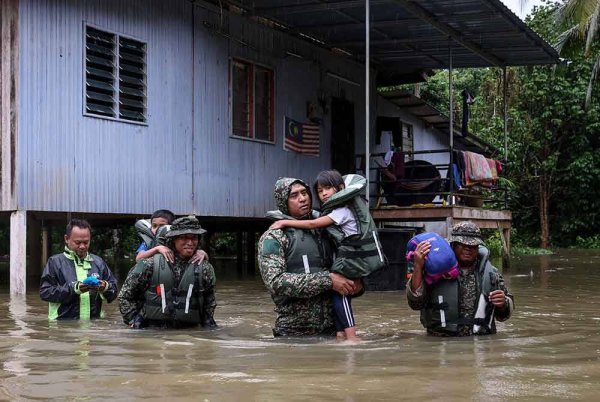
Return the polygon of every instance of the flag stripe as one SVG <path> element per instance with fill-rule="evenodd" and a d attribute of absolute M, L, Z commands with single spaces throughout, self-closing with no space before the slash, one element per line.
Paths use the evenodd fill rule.
<path fill-rule="evenodd" d="M 310 123 L 304 124 L 284 116 L 284 141 L 283 148 L 286 150 L 313 156 L 319 156 L 320 148 L 320 126 Z"/>

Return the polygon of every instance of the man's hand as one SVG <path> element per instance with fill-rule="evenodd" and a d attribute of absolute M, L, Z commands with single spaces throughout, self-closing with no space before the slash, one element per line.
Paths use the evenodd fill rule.
<path fill-rule="evenodd" d="M 101 280 L 100 281 L 100 285 L 98 287 L 98 292 L 102 293 L 103 292 L 106 290 L 108 283 L 107 281 Z"/>
<path fill-rule="evenodd" d="M 209 259 L 208 254 L 203 250 L 198 250 L 200 249 L 196 250 L 194 254 L 190 260 L 190 263 L 200 265 L 204 260 L 208 261 Z"/>
<path fill-rule="evenodd" d="M 78 284 L 76 287 L 76 288 L 79 292 L 83 294 L 84 293 L 88 292 L 90 290 L 89 286 L 82 283 L 83 282 L 78 282 Z"/>
<path fill-rule="evenodd" d="M 354 281 L 347 278 L 339 274 L 335 273 L 330 273 L 329 275 L 332 281 L 332 286 L 333 290 L 343 295 L 353 294 L 356 290 Z"/>
<path fill-rule="evenodd" d="M 165 246 L 161 245 L 157 246 L 156 245 L 156 250 L 161 254 L 162 254 L 167 261 L 167 262 L 172 263 L 174 262 L 174 255 L 173 251 L 169 248 Z"/>
<path fill-rule="evenodd" d="M 418 268 L 423 269 L 425 260 L 430 251 L 431 247 L 431 243 L 428 241 L 422 241 L 416 246 L 414 253 L 414 266 L 416 271 Z"/>
<path fill-rule="evenodd" d="M 490 291 L 489 298 L 490 302 L 497 308 L 501 310 L 505 308 L 506 306 L 506 297 L 504 291 L 500 290 L 495 290 L 491 292 Z"/>
<path fill-rule="evenodd" d="M 358 278 L 360 279 L 354 279 L 352 280 L 354 285 L 354 290 L 353 294 L 357 294 L 361 292 L 363 288 L 363 283 L 362 279 Z"/>

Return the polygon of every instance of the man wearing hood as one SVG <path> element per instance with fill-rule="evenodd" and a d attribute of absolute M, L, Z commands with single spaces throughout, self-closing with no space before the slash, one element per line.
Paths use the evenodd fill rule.
<path fill-rule="evenodd" d="M 276 320 L 273 332 L 275 336 L 335 335 L 335 327 L 332 309 L 331 290 L 347 295 L 357 293 L 362 289 L 360 284 L 336 273 L 329 272 L 333 259 L 333 251 L 330 242 L 322 236 L 321 231 L 289 228 L 267 230 L 260 238 L 258 246 L 258 260 L 262 278 L 275 304 Z M 281 178 L 276 182 L 274 194 L 278 210 L 267 213 L 267 217 L 275 220 L 282 219 L 305 219 L 314 218 L 312 208 L 312 199 L 309 186 L 301 180 L 292 178 Z"/>
<path fill-rule="evenodd" d="M 442 279 L 431 284 L 424 283 L 424 261 L 431 248 L 429 241 L 423 241 L 416 246 L 414 257 L 414 271 L 406 287 L 409 306 L 414 310 L 421 310 L 421 322 L 428 334 L 436 336 L 463 336 L 495 334 L 496 330 L 495 320 L 504 321 L 510 317 L 514 308 L 514 298 L 509 292 L 502 277 L 489 261 L 489 251 L 484 245 L 479 227 L 472 222 L 466 221 L 453 225 L 450 242 L 457 259 L 460 273 L 457 279 Z"/>
<path fill-rule="evenodd" d="M 129 273 L 119 294 L 119 307 L 125 323 L 136 329 L 151 326 L 174 328 L 191 327 L 199 325 L 212 328 L 216 326 L 213 316 L 216 307 L 215 290 L 215 273 L 212 265 L 205 260 L 199 265 L 191 261 L 198 247 L 200 237 L 205 231 L 193 215 L 174 220 L 171 226 L 164 236 L 166 239 L 159 237 L 159 242 L 162 242 L 173 251 L 174 261 L 170 262 L 160 253 L 139 262 Z"/>

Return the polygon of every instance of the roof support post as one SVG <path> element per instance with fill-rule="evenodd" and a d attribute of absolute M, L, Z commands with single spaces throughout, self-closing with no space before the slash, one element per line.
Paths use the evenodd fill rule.
<path fill-rule="evenodd" d="M 453 87 L 453 63 L 452 44 L 452 40 L 450 37 L 448 46 L 449 50 L 449 85 L 449 135 L 450 143 L 449 162 L 449 166 L 450 178 L 451 176 L 449 191 L 450 189 L 450 204 L 454 206 L 454 182 L 452 173 L 454 142 L 453 133 L 454 135 L 453 122 L 453 108 L 454 104 Z"/>
<path fill-rule="evenodd" d="M 366 193 L 367 203 L 370 201 L 370 123 L 370 31 L 370 4 L 369 0 L 365 0 L 365 163 Z"/>

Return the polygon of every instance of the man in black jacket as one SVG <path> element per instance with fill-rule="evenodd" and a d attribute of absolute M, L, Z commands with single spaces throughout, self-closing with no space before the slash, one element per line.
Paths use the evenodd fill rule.
<path fill-rule="evenodd" d="M 40 291 L 40 297 L 45 301 L 49 301 L 49 311 L 48 316 L 50 320 L 61 319 L 79 319 L 86 320 L 103 317 L 102 302 L 105 301 L 109 303 L 117 297 L 117 282 L 107 264 L 98 256 L 88 253 L 91 237 L 91 226 L 87 221 L 79 219 L 72 219 L 67 226 L 64 238 L 66 243 L 64 252 L 50 257 L 42 273 Z"/>

